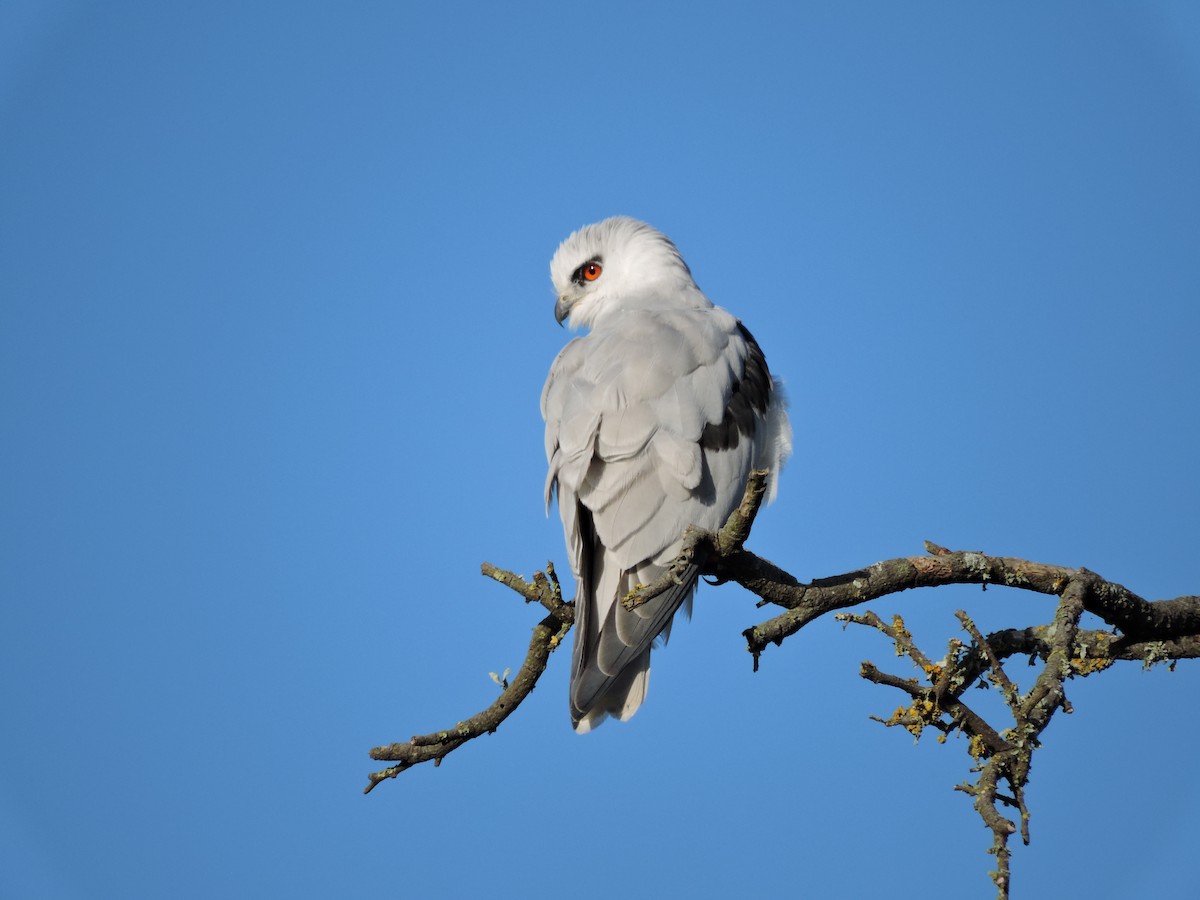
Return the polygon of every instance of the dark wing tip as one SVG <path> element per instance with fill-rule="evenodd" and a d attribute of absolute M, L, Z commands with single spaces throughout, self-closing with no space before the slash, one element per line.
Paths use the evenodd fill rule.
<path fill-rule="evenodd" d="M 763 352 L 751 332 L 739 321 L 737 327 L 747 346 L 747 353 L 741 377 L 734 381 L 732 393 L 721 422 L 707 425 L 701 435 L 701 447 L 707 450 L 726 450 L 738 447 L 740 439 L 754 437 L 757 417 L 766 413 L 770 400 L 773 383 Z"/>

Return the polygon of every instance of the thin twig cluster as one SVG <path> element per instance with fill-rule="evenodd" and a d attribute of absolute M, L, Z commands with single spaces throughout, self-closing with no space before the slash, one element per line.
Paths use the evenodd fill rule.
<path fill-rule="evenodd" d="M 925 678 L 897 678 L 864 661 L 859 674 L 871 682 L 900 689 L 910 696 L 910 705 L 898 707 L 888 719 L 871 717 L 888 726 L 901 726 L 918 738 L 927 725 L 941 731 L 940 741 L 956 730 L 968 737 L 967 750 L 976 763 L 977 780 L 956 785 L 956 789 L 973 796 L 975 808 L 994 837 L 991 851 L 998 862 L 992 876 L 1002 897 L 1007 897 L 1010 883 L 1009 838 L 1019 827 L 999 811 L 1001 806 L 1016 809 L 1020 822 L 1019 829 L 1023 842 L 1029 844 L 1029 812 L 1024 795 L 1033 755 L 1041 734 L 1056 711 L 1072 712 L 1063 684 L 1070 676 L 1090 674 L 1111 665 L 1111 660 L 1088 660 L 1085 648 L 1075 641 L 1084 607 L 1078 582 L 1073 582 L 1063 591 L 1045 649 L 1045 664 L 1030 691 L 1022 695 L 1003 667 L 1003 651 L 998 651 L 963 610 L 954 614 L 972 640 L 970 646 L 953 638 L 943 660 L 934 663 L 916 645 L 898 614 L 889 625 L 872 612 L 837 614 L 837 620 L 874 627 L 893 640 L 898 655 L 909 657 Z M 983 678 L 997 688 L 1012 718 L 1012 726 L 1001 730 L 963 701 L 963 693 Z M 1007 784 L 1009 794 L 1000 793 L 1002 784 Z"/>

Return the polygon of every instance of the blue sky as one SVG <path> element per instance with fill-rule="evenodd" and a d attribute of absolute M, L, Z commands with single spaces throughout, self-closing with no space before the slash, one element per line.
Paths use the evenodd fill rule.
<path fill-rule="evenodd" d="M 819 621 L 751 668 L 739 631 L 765 617 L 740 588 L 701 589 L 694 618 L 657 657 L 649 700 L 634 721 L 579 738 L 569 728 L 563 653 L 525 706 L 496 734 L 362 797 L 371 746 L 450 725 L 492 701 L 488 672 L 518 666 L 538 611 L 477 574 L 482 559 L 527 573 L 552 558 L 566 571 L 560 524 L 542 512 L 541 382 L 567 334 L 555 325 L 547 262 L 575 227 L 617 213 L 645 218 L 675 238 L 705 292 L 746 320 L 791 392 L 797 452 L 750 545 L 805 580 L 921 550 L 921 541 L 1090 568 L 1152 599 L 1198 592 L 1196 448 L 1200 419 L 1200 18 L 1193 4 L 1063 3 L 1021 8 L 952 4 L 603 5 L 6 3 L 0 10 L 0 440 L 3 456 L 0 670 L 6 738 L 0 744 L 0 894 L 17 897 L 407 896 L 646 897 L 659 895 L 924 896 L 936 885 L 988 897 L 989 838 L 955 784 L 968 776 L 962 742 L 921 742 L 870 721 L 901 699 L 857 678 L 863 658 L 907 675 L 882 636 Z M 1075 713 L 1051 724 L 1030 785 L 1033 844 L 1013 857 L 1019 896 L 1047 896 L 1086 881 L 1096 897 L 1131 897 L 1151 877 L 1163 896 L 1193 887 L 1200 800 L 1193 770 L 1200 668 L 1126 668 L 1071 686 Z M 920 643 L 942 649 L 962 606 L 986 629 L 1048 622 L 1045 598 L 966 588 L 906 594 L 871 605 L 880 614 L 902 611 Z"/>

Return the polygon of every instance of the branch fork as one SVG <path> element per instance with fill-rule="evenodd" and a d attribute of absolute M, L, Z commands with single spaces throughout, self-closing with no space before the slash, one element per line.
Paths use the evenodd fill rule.
<path fill-rule="evenodd" d="M 717 583 L 735 581 L 759 597 L 758 607 L 773 605 L 784 611 L 743 631 L 756 671 L 762 654 L 829 612 L 842 622 L 870 627 L 890 638 L 898 656 L 909 658 L 923 677 L 901 678 L 864 661 L 859 672 L 864 679 L 906 693 L 909 702 L 878 722 L 903 728 L 918 738 L 928 726 L 940 731 L 939 742 L 956 732 L 964 734 L 977 778 L 955 786 L 968 796 L 993 837 L 990 851 L 998 860 L 992 876 L 1001 900 L 1008 898 L 1011 874 L 1008 838 L 1017 833 L 1029 843 L 1029 813 L 1024 796 L 1034 750 L 1055 712 L 1072 712 L 1064 682 L 1102 672 L 1119 661 L 1138 661 L 1144 666 L 1200 657 L 1200 596 L 1148 601 L 1093 572 L 970 551 L 953 551 L 926 540 L 926 555 L 885 560 L 848 573 L 804 583 L 744 547 L 766 491 L 768 472 L 755 470 L 750 477 L 741 503 L 716 533 L 693 528 L 684 533 L 682 550 L 664 576 L 620 599 L 625 608 L 633 609 L 674 586 L 693 567 Z M 494 732 L 530 693 L 574 622 L 574 605 L 564 601 L 552 563 L 529 580 L 484 562 L 482 574 L 506 586 L 548 613 L 533 629 L 524 663 L 513 679 L 497 678 L 502 691 L 490 706 L 449 728 L 370 750 L 371 758 L 394 764 L 371 774 L 365 792 L 423 762 L 440 763 L 448 754 L 477 737 Z M 938 663 L 919 648 L 898 614 L 888 623 L 872 612 L 838 612 L 909 589 L 953 584 L 998 585 L 1057 597 L 1053 621 L 1047 624 L 982 634 L 964 610 L 955 614 L 970 643 L 954 638 Z M 962 699 L 966 690 L 973 685 L 995 685 L 1012 720 L 1005 726 L 990 722 Z M 1015 655 L 1043 661 L 1031 689 L 1023 695 L 1005 670 L 1005 661 Z M 1097 615 L 1110 629 L 1083 629 L 1083 613 Z M 1000 810 L 1017 810 L 1019 825 Z"/>

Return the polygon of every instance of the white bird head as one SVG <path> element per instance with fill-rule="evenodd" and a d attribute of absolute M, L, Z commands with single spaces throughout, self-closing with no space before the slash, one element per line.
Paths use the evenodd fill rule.
<path fill-rule="evenodd" d="M 576 230 L 560 245 L 550 264 L 551 279 L 557 296 L 554 316 L 560 324 L 569 317 L 570 328 L 594 327 L 601 318 L 615 310 L 673 307 L 708 307 L 713 306 L 696 285 L 688 267 L 674 244 L 664 235 L 649 225 L 628 217 L 614 217 Z"/>

